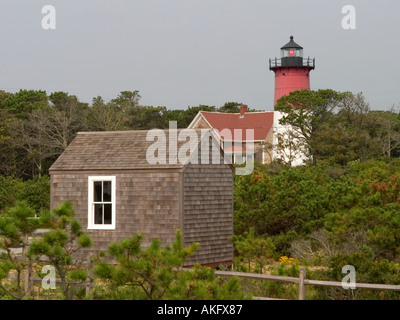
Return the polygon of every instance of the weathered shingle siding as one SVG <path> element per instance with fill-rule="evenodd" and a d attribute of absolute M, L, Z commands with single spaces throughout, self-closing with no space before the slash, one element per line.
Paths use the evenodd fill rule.
<path fill-rule="evenodd" d="M 159 238 L 164 244 L 174 242 L 176 229 L 180 228 L 179 211 L 180 174 L 178 170 L 172 171 L 142 171 L 138 170 L 125 173 L 109 171 L 99 172 L 85 172 L 73 173 L 53 172 L 51 178 L 51 204 L 53 208 L 65 200 L 72 200 L 78 218 L 81 222 L 84 230 L 89 234 L 95 244 L 92 248 L 83 250 L 75 257 L 82 258 L 102 250 L 106 251 L 108 244 L 112 241 L 118 241 L 125 238 L 131 237 L 133 233 L 141 232 L 145 234 L 144 245 L 148 245 L 152 238 Z M 88 176 L 108 176 L 112 175 L 116 176 L 116 230 L 87 230 L 88 212 Z"/>
<path fill-rule="evenodd" d="M 203 117 L 201 117 L 197 123 L 192 127 L 195 129 L 210 129 L 210 125 L 205 121 Z"/>
<path fill-rule="evenodd" d="M 194 242 L 200 242 L 200 248 L 196 254 L 187 261 L 187 264 L 193 264 L 194 262 L 202 264 L 216 264 L 233 260 L 233 248 L 232 244 L 229 240 L 233 234 L 233 174 L 230 165 L 206 165 L 198 164 L 196 165 L 188 165 L 185 169 L 183 175 L 183 226 L 184 244 L 188 245 Z"/>

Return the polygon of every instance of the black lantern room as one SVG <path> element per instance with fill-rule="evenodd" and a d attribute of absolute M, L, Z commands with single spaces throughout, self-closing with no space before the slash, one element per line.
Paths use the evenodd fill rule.
<path fill-rule="evenodd" d="M 282 47 L 281 48 L 281 62 L 283 67 L 287 66 L 288 67 L 295 67 L 299 66 L 299 67 L 303 66 L 303 47 L 302 47 L 295 42 L 293 40 L 293 36 L 290 36 L 290 40 L 287 44 Z"/>
<path fill-rule="evenodd" d="M 314 70 L 315 64 L 315 60 L 308 58 L 303 60 L 303 47 L 293 41 L 294 37 L 290 35 L 290 41 L 281 48 L 281 59 L 270 59 L 270 70 L 279 67 L 308 67 Z"/>

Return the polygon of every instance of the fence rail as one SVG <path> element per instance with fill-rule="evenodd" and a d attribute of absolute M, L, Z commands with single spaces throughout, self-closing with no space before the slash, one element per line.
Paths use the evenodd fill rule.
<path fill-rule="evenodd" d="M 241 278 L 253 279 L 260 280 L 280 282 L 293 283 L 299 285 L 299 300 L 305 300 L 306 288 L 307 285 L 323 286 L 330 287 L 338 287 L 343 288 L 343 283 L 335 281 L 327 281 L 306 279 L 306 269 L 300 269 L 300 273 L 299 277 L 293 277 L 270 275 L 239 272 L 227 271 L 215 271 L 215 275 L 226 276 L 230 277 L 235 276 Z M 355 289 L 385 290 L 400 291 L 400 285 L 375 284 L 361 283 L 355 283 Z M 279 299 L 267 298 L 263 297 L 254 297 L 254 299 L 259 300 L 281 300 Z"/>

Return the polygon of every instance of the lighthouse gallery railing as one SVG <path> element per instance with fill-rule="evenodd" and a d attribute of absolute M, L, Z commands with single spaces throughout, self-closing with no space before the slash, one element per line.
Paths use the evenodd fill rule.
<path fill-rule="evenodd" d="M 312 59 L 308 57 L 309 58 L 303 58 L 302 65 L 299 67 L 309 67 L 314 69 L 315 67 L 315 58 Z M 276 59 L 269 59 L 269 67 L 270 69 L 278 67 L 282 67 L 282 59 L 274 58 Z"/>

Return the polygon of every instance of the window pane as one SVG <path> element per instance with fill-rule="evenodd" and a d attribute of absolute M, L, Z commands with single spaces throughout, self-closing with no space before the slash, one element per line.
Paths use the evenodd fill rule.
<path fill-rule="evenodd" d="M 104 224 L 112 224 L 112 205 L 110 204 L 104 204 Z"/>
<path fill-rule="evenodd" d="M 100 181 L 95 181 L 94 184 L 94 202 L 102 202 L 102 182 Z"/>
<path fill-rule="evenodd" d="M 94 207 L 94 223 L 97 224 L 103 224 L 103 205 L 101 204 L 95 204 Z"/>
<path fill-rule="evenodd" d="M 103 184 L 103 202 L 111 202 L 111 181 L 104 181 Z"/>
<path fill-rule="evenodd" d="M 236 154 L 238 155 L 235 155 L 235 163 L 238 164 L 243 164 L 245 161 L 245 155 L 240 154 Z"/>

